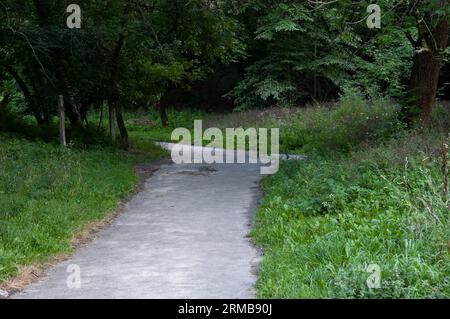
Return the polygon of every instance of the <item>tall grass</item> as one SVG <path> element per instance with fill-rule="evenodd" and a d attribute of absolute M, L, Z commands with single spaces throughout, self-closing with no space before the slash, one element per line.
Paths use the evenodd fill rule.
<path fill-rule="evenodd" d="M 380 122 L 366 123 L 364 115 L 357 115 L 354 123 L 344 122 L 361 107 L 340 102 L 342 107 L 329 111 L 307 111 L 293 122 L 285 124 L 293 130 L 285 136 L 285 146 L 301 145 L 303 150 L 310 150 L 309 160 L 284 162 L 278 174 L 263 181 L 265 195 L 257 215 L 257 223 L 252 236 L 265 250 L 258 286 L 259 297 L 269 298 L 331 298 L 450 298 L 450 261 L 449 248 L 450 236 L 448 200 L 444 199 L 442 165 L 438 150 L 441 143 L 448 142 L 450 113 L 445 109 L 437 108 L 434 124 L 431 129 L 406 132 L 393 130 L 398 124 L 387 104 L 372 104 L 378 117 L 387 113 Z M 381 266 L 381 289 L 370 289 L 366 282 L 371 274 L 367 272 L 370 264 Z M 300 118 L 308 118 L 307 123 L 299 124 Z"/>
<path fill-rule="evenodd" d="M 281 149 L 288 151 L 296 151 L 309 153 L 328 154 L 338 152 L 347 152 L 363 143 L 376 143 L 402 128 L 398 118 L 399 107 L 383 99 L 367 101 L 356 95 L 350 95 L 342 98 L 337 104 L 331 108 L 318 105 L 293 114 L 288 121 L 282 120 L 271 125 L 280 127 L 281 134 Z"/>

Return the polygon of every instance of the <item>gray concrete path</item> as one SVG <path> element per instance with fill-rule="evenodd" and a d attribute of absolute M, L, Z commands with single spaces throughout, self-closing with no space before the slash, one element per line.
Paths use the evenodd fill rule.
<path fill-rule="evenodd" d="M 93 242 L 82 248 L 69 260 L 51 269 L 46 277 L 13 298 L 253 298 L 257 267 L 260 257 L 248 236 L 258 198 L 258 182 L 260 178 L 259 165 L 241 164 L 207 164 L 176 165 L 163 165 L 145 184 L 144 189 L 126 204 L 125 210 L 108 229 L 101 232 Z M 79 265 L 82 287 L 70 289 L 67 284 L 69 265 Z"/>

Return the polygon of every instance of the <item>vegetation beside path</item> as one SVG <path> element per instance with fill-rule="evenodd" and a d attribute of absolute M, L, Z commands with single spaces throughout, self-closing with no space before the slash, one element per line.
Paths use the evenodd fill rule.
<path fill-rule="evenodd" d="M 140 148 L 132 153 L 121 151 L 109 146 L 86 146 L 82 148 L 72 147 L 64 148 L 55 144 L 28 140 L 18 136 L 1 134 L 0 139 L 0 208 L 0 283 L 16 275 L 21 266 L 45 262 L 54 255 L 70 253 L 72 249 L 71 240 L 78 233 L 90 222 L 102 220 L 117 209 L 119 202 L 135 190 L 138 180 L 135 169 L 137 164 L 156 160 L 165 155 L 165 151 L 151 143 L 139 143 Z"/>
<path fill-rule="evenodd" d="M 450 298 L 450 255 L 449 202 L 444 193 L 444 156 L 440 145 L 449 144 L 450 114 L 448 109 L 436 108 L 431 128 L 403 131 L 398 125 L 393 114 L 386 113 L 384 104 L 376 103 L 369 107 L 363 102 L 359 105 L 354 101 L 341 103 L 335 111 L 308 111 L 287 122 L 278 123 L 285 126 L 282 143 L 296 149 L 305 150 L 309 156 L 307 160 L 283 162 L 279 173 L 263 181 L 264 198 L 257 214 L 257 224 L 252 234 L 257 243 L 265 249 L 257 288 L 259 297 L 268 298 Z M 381 289 L 368 289 L 367 280 L 379 271 Z M 366 118 L 366 114 L 355 112 L 360 107 L 370 111 L 372 115 Z M 351 124 L 345 120 L 351 116 Z"/>

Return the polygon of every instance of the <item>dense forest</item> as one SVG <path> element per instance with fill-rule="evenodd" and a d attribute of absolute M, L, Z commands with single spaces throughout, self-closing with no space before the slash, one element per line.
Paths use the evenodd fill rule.
<path fill-rule="evenodd" d="M 439 75 L 448 55 L 447 47 L 449 34 L 447 1 L 377 1 L 383 9 L 380 28 L 367 28 L 367 9 L 371 1 L 333 1 L 327 2 L 305 1 L 196 1 L 78 1 L 81 14 L 80 28 L 70 28 L 65 24 L 70 14 L 65 11 L 71 1 L 2 1 L 1 20 L 1 66 L 2 112 L 12 112 L 18 115 L 32 114 L 39 125 L 49 125 L 57 110 L 56 95 L 64 94 L 66 102 L 66 112 L 72 128 L 87 126 L 87 113 L 106 104 L 115 110 L 123 144 L 127 148 L 127 133 L 122 114 L 124 109 L 155 108 L 160 111 L 163 122 L 167 122 L 165 109 L 176 104 L 189 103 L 210 108 L 234 108 L 239 110 L 276 104 L 302 105 L 312 101 L 331 101 L 350 90 L 356 90 L 368 97 L 384 95 L 401 100 L 407 121 L 419 117 L 425 124 L 429 119 L 436 95 L 446 93 L 448 77 L 439 84 Z"/>
<path fill-rule="evenodd" d="M 136 187 L 137 179 L 133 170 L 136 164 L 167 156 L 153 141 L 169 141 L 172 130 L 180 126 L 192 128 L 194 119 L 204 119 L 211 127 L 280 127 L 280 146 L 283 153 L 307 154 L 308 160 L 283 162 L 279 173 L 262 181 L 263 195 L 252 237 L 265 251 L 257 286 L 258 297 L 414 298 L 450 296 L 448 161 L 450 122 L 450 0 L 113 0 L 109 1 L 73 0 L 0 0 L 0 163 L 3 170 L 0 174 L 0 283 L 18 274 L 20 266 L 44 261 L 54 254 L 70 250 L 70 239 L 87 221 L 103 217 Z M 367 264 L 373 262 L 383 266 L 383 290 L 366 289 Z M 63 97 L 69 148 L 58 147 L 59 96 Z M 67 205 L 66 216 L 61 215 L 62 207 Z M 83 208 L 87 215 L 77 214 Z"/>

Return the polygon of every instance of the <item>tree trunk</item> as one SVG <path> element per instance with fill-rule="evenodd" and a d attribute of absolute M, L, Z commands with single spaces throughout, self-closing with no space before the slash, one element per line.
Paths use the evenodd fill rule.
<path fill-rule="evenodd" d="M 72 127 L 82 127 L 82 120 L 75 98 L 72 88 L 65 71 L 64 62 L 64 58 L 62 57 L 62 53 L 57 50 L 53 50 L 54 52 L 55 74 L 61 88 L 64 92 L 67 98 L 66 109 L 66 113 Z"/>
<path fill-rule="evenodd" d="M 75 98 L 75 95 L 66 72 L 65 63 L 66 60 L 62 49 L 58 48 L 50 48 L 50 51 L 54 65 L 55 76 L 58 80 L 59 88 L 64 94 L 66 98 L 65 109 L 66 107 L 66 114 L 72 127 L 82 127 L 82 121 Z M 33 0 L 34 6 L 39 19 L 39 26 L 44 29 L 48 24 L 51 8 L 51 2 L 39 0 Z"/>
<path fill-rule="evenodd" d="M 0 103 L 0 113 L 5 111 L 7 108 L 12 99 L 12 95 L 9 93 L 7 93 L 3 98 L 1 102 Z"/>
<path fill-rule="evenodd" d="M 167 127 L 168 125 L 168 117 L 165 105 L 161 105 L 160 108 L 160 115 L 163 127 Z"/>
<path fill-rule="evenodd" d="M 429 121 L 437 92 L 439 75 L 442 63 L 442 59 L 436 59 L 431 52 L 427 52 L 423 53 L 418 53 L 414 58 L 413 70 L 412 72 L 410 86 L 410 91 L 413 97 L 414 104 L 420 107 L 420 119 L 423 124 L 425 124 Z"/>
<path fill-rule="evenodd" d="M 116 143 L 116 137 L 115 124 L 115 120 L 116 116 L 114 106 L 110 99 L 109 101 L 108 99 L 109 122 L 109 132 L 111 143 L 114 144 Z"/>
<path fill-rule="evenodd" d="M 14 68 L 8 65 L 2 65 L 14 79 L 17 84 L 22 92 L 24 97 L 27 102 L 28 105 L 38 124 L 41 125 L 45 124 L 45 121 L 39 108 L 34 95 L 31 92 L 31 91 L 28 86 L 18 73 Z"/>
<path fill-rule="evenodd" d="M 167 127 L 168 125 L 168 117 L 166 108 L 165 104 L 161 101 L 156 101 L 155 103 L 154 101 L 153 108 L 159 113 L 160 117 L 161 123 L 163 127 Z"/>
<path fill-rule="evenodd" d="M 438 88 L 440 71 L 442 66 L 444 54 L 447 47 L 449 34 L 449 27 L 447 19 L 443 18 L 431 32 L 427 30 L 419 31 L 419 39 L 417 43 L 419 46 L 415 53 L 409 88 L 414 106 L 421 108 L 416 114 L 419 113 L 419 118 L 423 125 L 427 125 L 430 119 Z"/>
<path fill-rule="evenodd" d="M 121 107 L 119 106 L 120 100 L 119 86 L 118 83 L 119 77 L 120 55 L 122 49 L 125 43 L 125 36 L 121 34 L 115 46 L 111 60 L 111 80 L 110 80 L 112 92 L 111 91 L 109 102 L 116 112 L 116 119 L 120 134 L 121 138 L 121 147 L 126 150 L 129 148 L 129 139 L 127 129 L 123 117 Z"/>
<path fill-rule="evenodd" d="M 121 147 L 126 150 L 130 149 L 129 148 L 129 139 L 127 130 L 123 117 L 121 108 L 116 105 L 116 118 L 121 138 Z"/>

